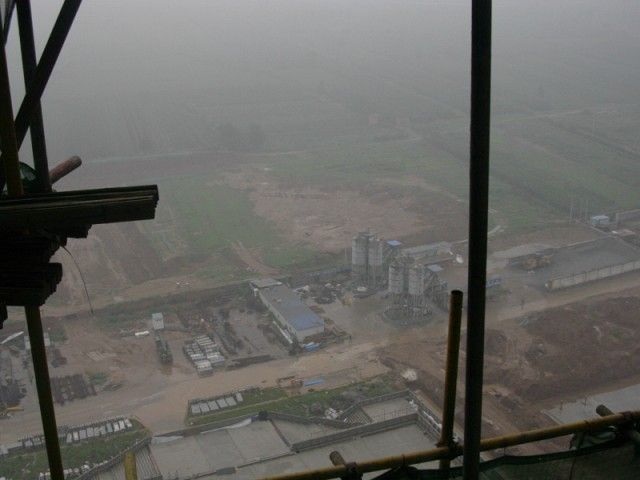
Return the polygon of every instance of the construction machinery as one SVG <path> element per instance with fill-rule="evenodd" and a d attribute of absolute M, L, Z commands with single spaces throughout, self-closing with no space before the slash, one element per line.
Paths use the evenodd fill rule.
<path fill-rule="evenodd" d="M 157 352 L 161 363 L 167 365 L 173 363 L 173 356 L 167 341 L 164 339 L 158 331 L 156 331 L 155 336 L 155 343 Z"/>

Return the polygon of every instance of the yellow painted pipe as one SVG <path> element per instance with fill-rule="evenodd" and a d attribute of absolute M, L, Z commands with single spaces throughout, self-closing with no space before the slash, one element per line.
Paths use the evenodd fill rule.
<path fill-rule="evenodd" d="M 130 451 L 125 454 L 124 462 L 125 478 L 127 480 L 137 480 L 138 478 L 137 471 L 137 467 L 135 453 Z"/>

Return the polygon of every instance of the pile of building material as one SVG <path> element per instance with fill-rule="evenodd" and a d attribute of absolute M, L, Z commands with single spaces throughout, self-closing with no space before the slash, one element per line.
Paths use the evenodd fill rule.
<path fill-rule="evenodd" d="M 51 385 L 53 397 L 55 402 L 63 406 L 65 402 L 73 401 L 75 399 L 82 399 L 92 395 L 96 395 L 96 391 L 92 384 L 86 382 L 84 376 L 81 374 L 76 374 L 72 375 L 59 377 L 51 377 Z"/>
<path fill-rule="evenodd" d="M 65 437 L 66 443 L 69 444 L 81 441 L 88 439 L 120 433 L 133 429 L 133 424 L 130 419 L 121 417 L 119 418 L 111 419 L 104 421 L 67 429 Z"/>
<path fill-rule="evenodd" d="M 50 351 L 50 362 L 53 367 L 57 367 L 62 366 L 67 364 L 67 357 L 63 356 L 59 348 L 55 347 L 53 347 Z"/>
<path fill-rule="evenodd" d="M 45 347 L 47 352 L 47 356 L 50 360 L 51 365 L 54 367 L 58 367 L 67 364 L 67 359 L 62 354 L 51 339 L 48 332 L 44 332 L 44 339 Z M 24 347 L 26 354 L 30 354 L 31 350 L 31 346 L 29 337 L 25 335 L 24 338 Z"/>
<path fill-rule="evenodd" d="M 200 335 L 190 342 L 186 343 L 183 349 L 186 356 L 194 366 L 198 374 L 202 376 L 212 374 L 215 367 L 225 366 L 225 358 L 220 352 L 220 348 L 209 335 Z"/>
<path fill-rule="evenodd" d="M 122 417 L 118 417 L 94 423 L 75 427 L 65 427 L 63 426 L 58 429 L 58 435 L 60 439 L 68 444 L 76 443 L 90 439 L 109 436 L 134 429 L 134 424 L 130 419 Z M 0 458 L 5 455 L 26 452 L 36 449 L 44 448 L 45 442 L 43 434 L 20 439 L 19 441 L 8 444 L 0 445 Z"/>
<path fill-rule="evenodd" d="M 229 408 L 234 407 L 243 402 L 244 400 L 241 392 L 237 392 L 234 394 L 228 394 L 224 396 L 204 399 L 194 399 L 189 402 L 189 406 L 188 415 L 193 416 L 199 416 L 217 412 Z"/>
<path fill-rule="evenodd" d="M 25 389 L 14 376 L 12 360 L 8 351 L 0 351 L 0 418 L 11 409 L 18 406 L 21 400 L 25 395 Z"/>

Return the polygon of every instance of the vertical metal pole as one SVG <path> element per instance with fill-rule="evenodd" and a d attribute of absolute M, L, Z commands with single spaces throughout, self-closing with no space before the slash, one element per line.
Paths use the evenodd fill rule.
<path fill-rule="evenodd" d="M 82 0 L 65 0 L 58 15 L 34 73 L 32 81 L 29 86 L 17 114 L 15 119 L 18 144 L 21 145 L 31 121 L 36 102 L 39 102 L 58 58 Z"/>
<path fill-rule="evenodd" d="M 458 290 L 453 290 L 450 296 L 448 338 L 444 394 L 441 436 L 437 446 L 441 447 L 445 446 L 449 447 L 453 445 L 453 435 L 458 369 L 460 338 L 463 297 L 462 291 Z M 440 468 L 441 470 L 450 468 L 450 459 L 446 458 L 440 460 Z"/>
<path fill-rule="evenodd" d="M 65 41 L 82 0 L 64 0 L 59 13 L 37 65 L 32 80 L 29 85 L 15 118 L 15 135 L 18 148 L 20 147 L 25 137 L 31 121 L 34 107 L 40 100 Z M 4 185 L 5 179 L 2 171 L 0 171 L 0 190 Z M 2 152 L 0 159 L 4 159 L 6 153 Z"/>
<path fill-rule="evenodd" d="M 5 16 L 3 20 L 0 14 L 0 26 L 4 30 L 2 36 L 2 42 L 6 45 L 8 38 L 9 30 L 11 22 L 12 14 L 14 6 L 14 1 L 5 2 Z"/>
<path fill-rule="evenodd" d="M 480 443 L 481 435 L 485 318 L 485 297 L 489 185 L 490 109 L 491 65 L 491 36 L 492 0 L 472 0 L 471 94 L 470 151 L 470 196 L 468 293 L 467 337 L 464 449 L 463 480 L 478 480 L 480 471 Z"/>
<path fill-rule="evenodd" d="M 11 92 L 8 74 L 4 42 L 0 47 L 0 140 L 2 148 L 2 172 L 7 182 L 7 188 L 9 196 L 19 196 L 23 194 L 19 166 L 17 140 L 11 97 Z M 4 185 L 0 181 L 0 192 Z"/>
<path fill-rule="evenodd" d="M 52 480 L 64 480 L 64 476 L 52 395 L 46 354 L 42 324 L 39 307 L 26 306 L 25 311 L 33 361 L 34 371 L 43 428 L 50 471 Z"/>
<path fill-rule="evenodd" d="M 25 88 L 28 88 L 34 77 L 36 68 L 36 56 L 30 0 L 18 0 L 16 4 L 17 12 Z M 47 155 L 42 113 L 41 104 L 39 99 L 34 106 L 33 115 L 29 126 L 31 135 L 31 140 L 36 177 L 37 189 L 40 192 L 47 192 L 51 191 L 51 185 L 49 180 Z"/>

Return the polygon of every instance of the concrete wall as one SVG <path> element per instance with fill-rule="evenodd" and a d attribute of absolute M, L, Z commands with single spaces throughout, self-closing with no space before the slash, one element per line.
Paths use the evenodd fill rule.
<path fill-rule="evenodd" d="M 225 419 L 203 424 L 187 427 L 186 428 L 170 432 L 154 435 L 154 437 L 188 436 L 199 434 L 203 432 L 216 429 L 221 428 L 239 423 L 249 418 L 251 418 L 257 415 L 257 409 L 255 413 L 247 414 Z"/>
<path fill-rule="evenodd" d="M 317 438 L 298 442 L 291 445 L 292 450 L 296 452 L 300 452 L 332 444 L 355 437 L 368 435 L 396 428 L 404 425 L 415 424 L 419 416 L 415 413 L 383 421 L 355 427 L 343 431 Z"/>
<path fill-rule="evenodd" d="M 353 413 L 357 410 L 364 406 L 377 403 L 381 403 L 386 401 L 401 398 L 412 398 L 412 393 L 408 390 L 402 390 L 404 391 L 395 392 L 367 399 L 360 401 L 343 411 L 338 418 L 343 420 Z"/>
<path fill-rule="evenodd" d="M 321 424 L 332 427 L 342 429 L 351 428 L 352 425 L 339 420 L 334 420 L 321 417 L 305 417 L 278 412 L 267 411 L 267 415 L 269 419 L 276 420 L 278 419 L 303 424 Z"/>
<path fill-rule="evenodd" d="M 614 219 L 615 223 L 619 223 L 622 222 L 635 220 L 640 219 L 640 208 L 635 210 L 631 210 L 622 212 L 616 212 Z"/>
<path fill-rule="evenodd" d="M 623 264 L 606 267 L 577 274 L 551 279 L 545 283 L 546 289 L 552 291 L 581 284 L 622 274 L 640 269 L 640 260 Z"/>

